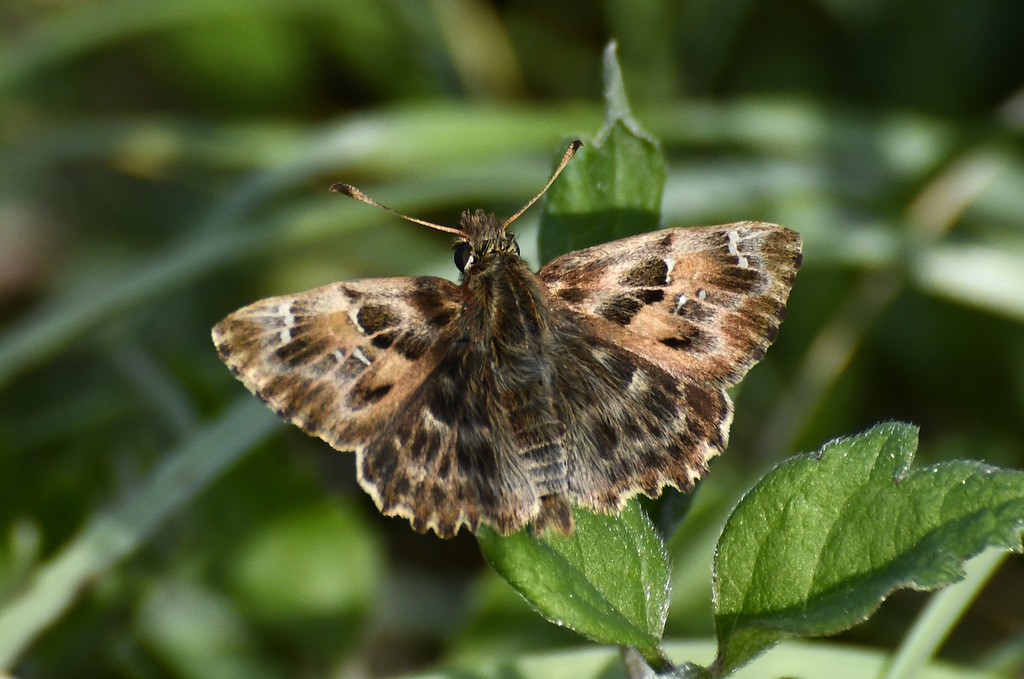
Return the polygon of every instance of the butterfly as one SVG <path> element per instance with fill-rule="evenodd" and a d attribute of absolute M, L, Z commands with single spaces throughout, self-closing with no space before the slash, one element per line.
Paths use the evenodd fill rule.
<path fill-rule="evenodd" d="M 687 491 L 706 474 L 709 459 L 726 448 L 733 407 L 725 389 L 739 381 L 775 338 L 801 258 L 801 237 L 779 225 L 751 222 L 696 228 L 668 228 L 570 252 L 551 261 L 534 274 L 522 258 L 514 234 L 506 228 L 545 193 L 582 143 L 571 144 L 544 189 L 513 216 L 503 221 L 482 211 L 464 213 L 458 228 L 437 225 L 393 212 L 346 183 L 331 188 L 403 218 L 455 234 L 454 261 L 461 274 L 459 285 L 438 277 L 379 278 L 334 283 L 310 291 L 266 299 L 234 312 L 214 327 L 212 337 L 222 359 L 246 387 L 287 420 L 339 450 L 355 451 L 358 482 L 385 515 L 407 518 L 415 530 L 447 538 L 485 523 L 504 536 L 533 524 L 534 531 L 573 532 L 572 506 L 607 513 L 619 511 L 634 494 L 657 497 L 666 485 Z"/>

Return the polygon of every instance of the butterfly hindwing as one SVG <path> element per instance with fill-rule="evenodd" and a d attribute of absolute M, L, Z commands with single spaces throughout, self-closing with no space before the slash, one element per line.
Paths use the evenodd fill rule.
<path fill-rule="evenodd" d="M 521 529 L 539 512 L 540 496 L 521 446 L 512 434 L 514 426 L 508 409 L 500 403 L 500 394 L 493 386 L 493 370 L 487 359 L 460 342 L 454 345 L 460 348 L 444 356 L 388 425 L 377 432 L 357 454 L 359 479 L 385 514 L 405 517 L 421 532 L 431 529 L 441 537 L 452 537 L 462 524 L 474 531 L 483 521 L 504 534 Z"/>
<path fill-rule="evenodd" d="M 731 403 L 722 388 L 669 372 L 658 364 L 608 340 L 601 338 L 591 319 L 566 312 L 562 318 L 555 385 L 557 409 L 565 428 L 563 439 L 568 459 L 568 491 L 574 502 L 600 512 L 618 511 L 629 497 L 641 492 L 655 498 L 666 484 L 687 491 L 706 473 L 708 459 L 725 447 L 732 414 Z"/>

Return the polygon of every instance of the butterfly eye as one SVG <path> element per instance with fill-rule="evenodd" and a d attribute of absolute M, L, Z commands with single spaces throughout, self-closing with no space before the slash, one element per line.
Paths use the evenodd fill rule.
<path fill-rule="evenodd" d="M 472 246 L 467 242 L 460 242 L 455 245 L 454 252 L 454 260 L 456 265 L 460 272 L 465 272 L 466 268 L 470 266 L 474 260 Z"/>

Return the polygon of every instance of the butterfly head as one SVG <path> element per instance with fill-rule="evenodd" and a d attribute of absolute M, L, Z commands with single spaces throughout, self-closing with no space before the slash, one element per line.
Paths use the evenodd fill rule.
<path fill-rule="evenodd" d="M 511 256 L 518 258 L 520 250 L 514 234 L 506 228 L 507 224 L 499 221 L 495 215 L 479 210 L 473 212 L 464 212 L 460 223 L 461 233 L 453 246 L 455 263 L 461 273 L 467 274 L 481 263 L 498 258 Z"/>

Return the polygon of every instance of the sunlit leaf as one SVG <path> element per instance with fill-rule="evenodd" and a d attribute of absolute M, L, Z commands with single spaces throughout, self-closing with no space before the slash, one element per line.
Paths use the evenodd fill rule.
<path fill-rule="evenodd" d="M 551 621 L 601 642 L 635 647 L 647 657 L 658 657 L 657 647 L 664 625 L 668 602 L 669 562 L 664 546 L 646 514 L 634 500 L 617 516 L 596 515 L 582 510 L 573 511 L 577 530 L 568 538 L 549 533 L 539 539 L 528 530 L 503 538 L 485 527 L 477 533 L 482 552 L 490 564 L 540 612 Z"/>
<path fill-rule="evenodd" d="M 819 452 L 793 457 L 774 470 L 743 498 L 729 519 L 718 545 L 715 568 L 715 613 L 720 647 L 718 667 L 723 676 L 787 635 L 823 635 L 837 633 L 862 621 L 875 611 L 888 593 L 899 588 L 930 589 L 950 584 L 963 576 L 962 562 L 989 546 L 1018 550 L 1024 518 L 1024 472 L 1005 471 L 974 461 L 955 461 L 909 472 L 916 445 L 917 428 L 897 423 L 878 426 L 860 435 L 826 444 Z"/>

